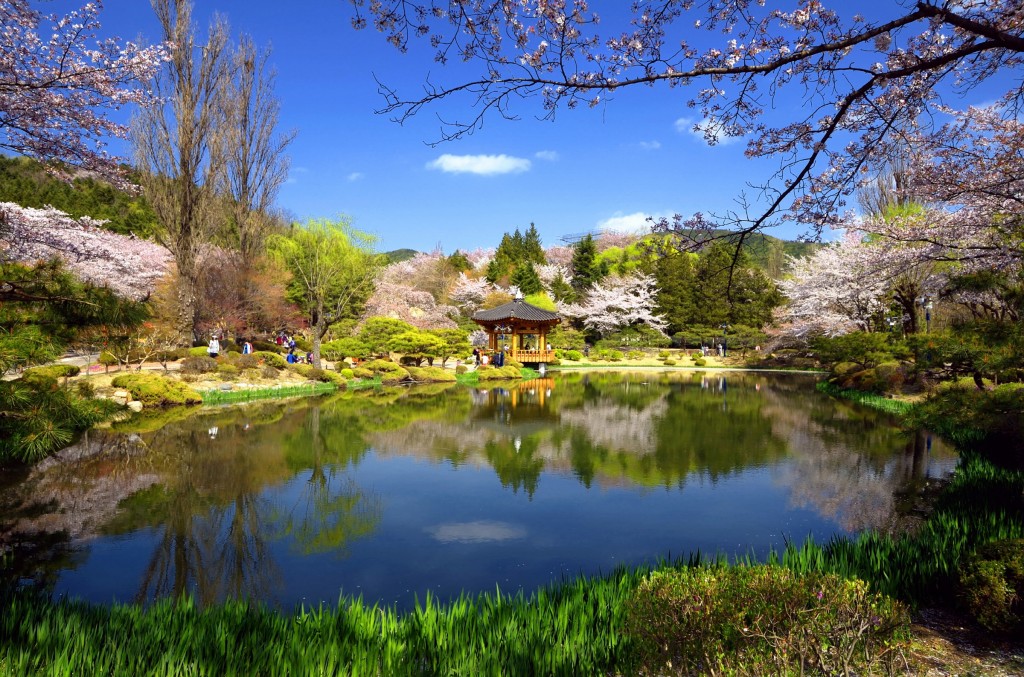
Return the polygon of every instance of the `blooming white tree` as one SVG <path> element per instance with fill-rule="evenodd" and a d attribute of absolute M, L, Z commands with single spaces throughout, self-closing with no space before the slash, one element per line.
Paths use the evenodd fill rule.
<path fill-rule="evenodd" d="M 138 301 L 152 293 L 158 280 L 167 273 L 172 263 L 172 258 L 168 250 L 152 242 L 111 232 L 100 227 L 103 222 L 86 217 L 76 219 L 50 206 L 42 209 L 25 208 L 13 203 L 0 203 L 0 259 L 30 264 L 55 258 L 63 260 L 69 269 L 82 279 L 97 285 L 108 287 L 118 294 Z"/>
<path fill-rule="evenodd" d="M 431 293 L 419 290 L 407 285 L 380 280 L 366 304 L 364 318 L 377 317 L 388 317 L 402 320 L 420 329 L 456 328 L 457 324 L 451 317 L 458 314 L 458 309 L 453 306 L 438 304 Z"/>
<path fill-rule="evenodd" d="M 105 152 L 105 137 L 124 137 L 126 128 L 108 118 L 108 112 L 133 103 L 149 104 L 154 100 L 149 92 L 134 85 L 149 78 L 168 56 L 163 46 L 143 48 L 130 42 L 122 43 L 116 39 L 96 40 L 102 2 L 97 0 L 65 15 L 45 14 L 32 8 L 27 0 L 0 0 L 0 148 L 45 161 L 57 161 L 99 174 L 125 186 L 118 160 Z"/>
<path fill-rule="evenodd" d="M 790 273 L 786 279 L 777 282 L 779 290 L 789 299 L 787 305 L 779 311 L 777 320 L 790 328 L 787 332 L 801 339 L 819 335 L 833 336 L 856 330 L 871 331 L 881 312 L 885 310 L 888 282 L 872 264 L 875 258 L 856 233 L 848 231 L 840 241 L 826 246 L 803 258 L 789 258 Z"/>
<path fill-rule="evenodd" d="M 660 331 L 667 326 L 666 321 L 654 311 L 656 304 L 656 282 L 653 276 L 636 273 L 620 277 L 608 277 L 591 289 L 586 299 L 581 303 L 562 306 L 559 312 L 568 317 L 580 320 L 584 326 L 603 335 L 621 329 L 639 324 L 645 324 Z"/>
<path fill-rule="evenodd" d="M 497 289 L 484 278 L 469 277 L 465 273 L 461 273 L 450 294 L 451 301 L 466 314 L 470 315 L 480 308 L 487 296 Z"/>

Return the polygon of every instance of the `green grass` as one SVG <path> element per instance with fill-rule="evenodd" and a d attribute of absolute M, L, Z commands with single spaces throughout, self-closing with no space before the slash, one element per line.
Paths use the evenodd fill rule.
<path fill-rule="evenodd" d="M 204 404 L 215 405 L 264 399 L 314 395 L 334 392 L 338 390 L 338 386 L 327 382 L 318 382 L 300 384 L 275 386 L 263 388 L 241 388 L 228 391 L 216 390 L 201 391 Z M 377 388 L 381 387 L 381 380 L 379 376 L 372 379 L 352 380 L 345 386 L 350 390 L 360 390 Z"/>
<path fill-rule="evenodd" d="M 818 391 L 833 397 L 849 400 L 889 414 L 905 416 L 913 410 L 914 404 L 912 403 L 854 389 L 844 389 L 832 383 L 823 380 L 815 385 Z"/>

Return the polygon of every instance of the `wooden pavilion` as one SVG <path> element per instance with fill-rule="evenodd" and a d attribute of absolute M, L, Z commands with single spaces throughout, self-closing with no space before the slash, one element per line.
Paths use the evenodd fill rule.
<path fill-rule="evenodd" d="M 520 296 L 513 301 L 489 310 L 479 311 L 471 318 L 488 333 L 488 348 L 491 353 L 499 352 L 507 345 L 506 356 L 525 364 L 530 363 L 537 364 L 553 362 L 555 358 L 554 350 L 547 350 L 547 337 L 549 332 L 562 321 L 557 313 L 545 310 L 525 302 Z"/>

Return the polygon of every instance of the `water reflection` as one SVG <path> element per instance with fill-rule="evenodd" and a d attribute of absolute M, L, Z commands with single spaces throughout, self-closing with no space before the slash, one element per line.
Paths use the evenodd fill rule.
<path fill-rule="evenodd" d="M 815 394 L 807 377 L 742 374 L 592 372 L 475 389 L 447 385 L 339 394 L 331 397 L 206 410 L 184 418 L 179 410 L 88 433 L 79 443 L 30 471 L 0 478 L 0 548 L 14 552 L 1 576 L 104 600 L 151 600 L 191 593 L 202 605 L 229 598 L 250 598 L 286 606 L 310 597 L 334 601 L 340 587 L 358 587 L 376 600 L 396 585 L 422 591 L 441 578 L 449 585 L 493 587 L 495 572 L 516 560 L 522 586 L 560 566 L 571 574 L 599 564 L 728 546 L 741 551 L 776 544 L 787 529 L 821 532 L 904 529 L 920 512 L 914 498 L 927 479 L 951 470 L 954 455 L 923 433 L 907 436 L 873 412 Z M 126 571 L 122 581 L 104 571 L 101 561 L 115 562 Z"/>

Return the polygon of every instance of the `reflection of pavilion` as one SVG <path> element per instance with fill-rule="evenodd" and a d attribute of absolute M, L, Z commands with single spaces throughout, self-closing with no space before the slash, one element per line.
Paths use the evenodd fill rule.
<path fill-rule="evenodd" d="M 497 426 L 504 432 L 513 432 L 517 435 L 527 435 L 548 428 L 560 419 L 558 414 L 550 408 L 550 397 L 554 388 L 554 380 L 550 378 L 539 378 L 517 383 L 509 387 L 499 387 L 491 389 L 480 389 L 474 392 L 474 403 L 473 420 L 485 423 L 488 427 Z"/>

